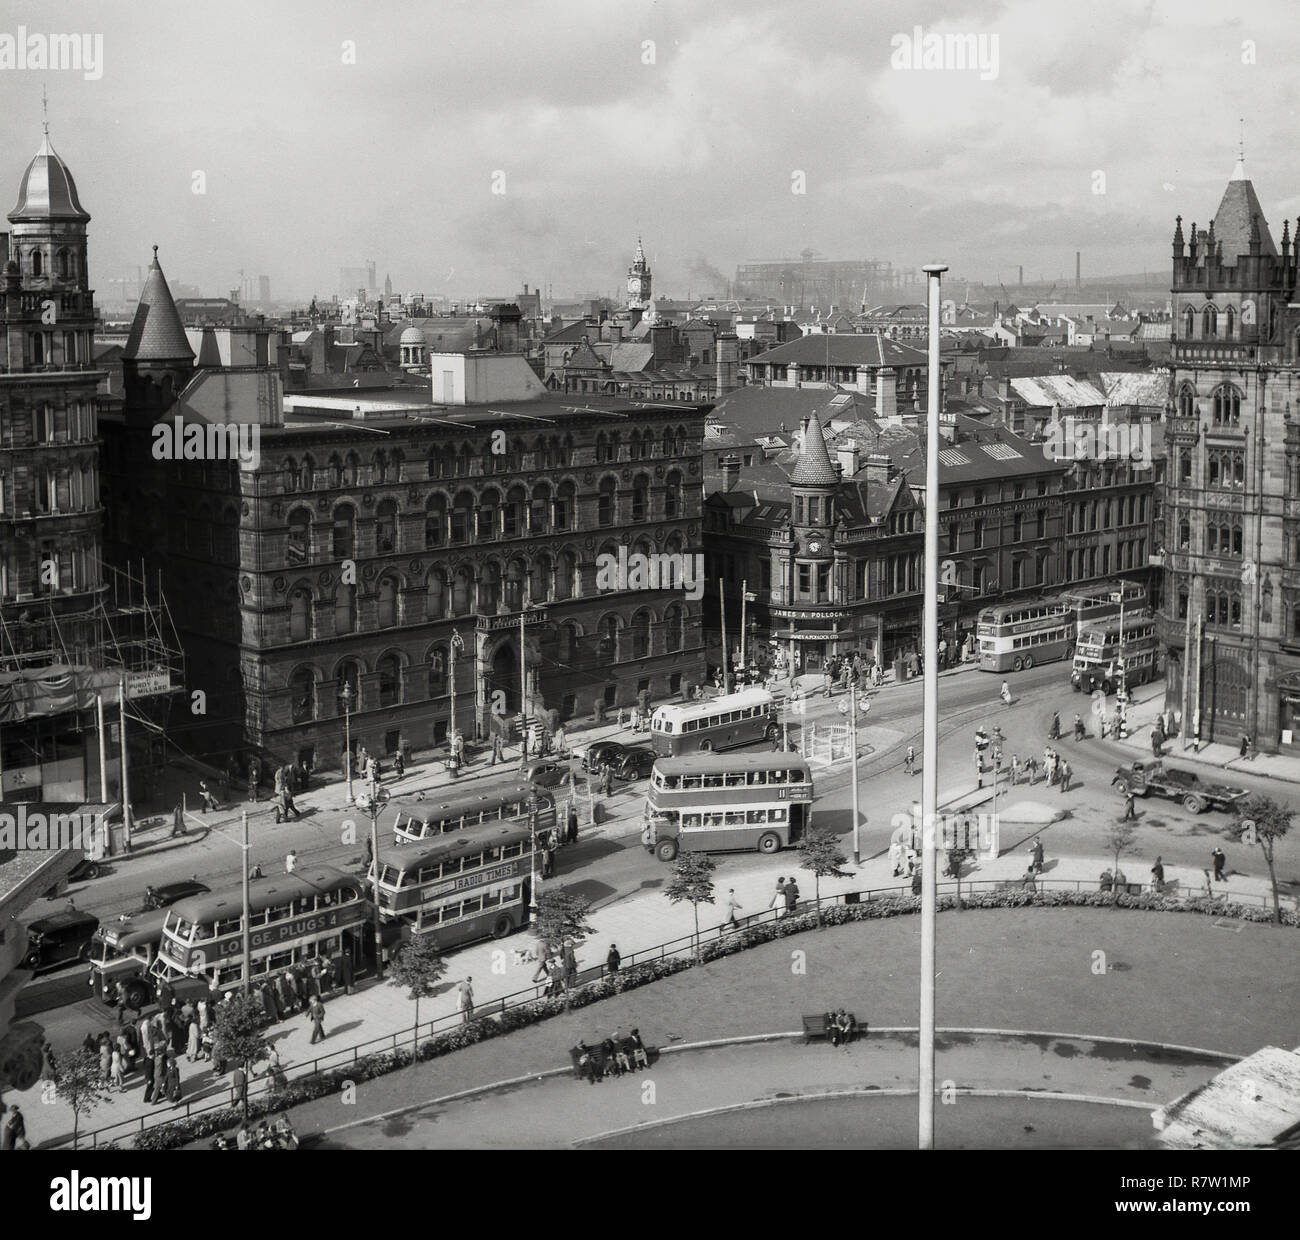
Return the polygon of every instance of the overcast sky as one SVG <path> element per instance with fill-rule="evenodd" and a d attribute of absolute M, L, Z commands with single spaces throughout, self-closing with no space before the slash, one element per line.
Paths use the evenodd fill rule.
<path fill-rule="evenodd" d="M 248 1 L 17 4 L 0 0 L 0 31 L 103 34 L 102 75 L 0 68 L 0 192 L 7 210 L 41 134 L 41 86 L 48 88 L 51 141 L 72 170 L 91 221 L 91 275 L 100 285 L 147 262 L 155 242 L 169 278 L 223 294 L 244 272 L 271 276 L 273 296 L 334 293 L 340 267 L 372 258 L 398 289 L 459 296 L 511 294 L 522 284 L 553 284 L 556 295 L 619 288 L 640 232 L 662 295 L 715 292 L 741 261 L 791 257 L 808 247 L 828 257 L 949 262 L 956 277 L 1073 277 L 1075 249 L 1084 251 L 1084 275 L 1166 269 L 1174 214 L 1206 223 L 1235 164 L 1240 117 L 1246 117 L 1246 161 L 1275 235 L 1300 208 L 1296 104 L 1300 22 L 1294 0 L 1063 3 L 1058 0 L 987 2 L 644 0 L 395 0 L 382 4 Z M 891 67 L 892 38 L 923 30 L 997 35 L 997 76 L 971 70 L 908 71 Z M 206 175 L 206 194 L 192 193 L 196 170 Z M 806 193 L 791 193 L 795 172 L 805 174 Z M 495 172 L 504 172 L 504 194 L 492 193 Z"/>

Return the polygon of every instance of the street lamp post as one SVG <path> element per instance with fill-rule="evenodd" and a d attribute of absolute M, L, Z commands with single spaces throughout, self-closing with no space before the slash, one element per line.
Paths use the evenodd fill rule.
<path fill-rule="evenodd" d="M 376 979 L 382 982 L 384 974 L 379 879 L 381 867 L 378 852 L 377 820 L 382 802 L 388 799 L 387 790 L 379 790 L 373 766 L 368 781 L 369 786 L 357 804 L 364 812 L 368 812 L 371 820 L 371 845 L 373 874 L 372 893 L 375 945 Z"/>
<path fill-rule="evenodd" d="M 937 891 L 935 826 L 937 813 L 938 743 L 937 712 L 938 668 L 937 664 L 939 557 L 939 477 L 941 373 L 940 352 L 940 277 L 948 268 L 943 264 L 927 264 L 928 302 L 928 370 L 926 454 L 924 644 L 923 787 L 921 965 L 918 1104 L 918 1144 L 920 1149 L 934 1149 L 936 911 Z"/>
<path fill-rule="evenodd" d="M 341 694 L 345 711 L 345 751 L 346 791 L 348 804 L 354 803 L 353 782 L 353 755 L 350 740 L 350 708 L 353 697 L 350 681 L 345 681 Z"/>

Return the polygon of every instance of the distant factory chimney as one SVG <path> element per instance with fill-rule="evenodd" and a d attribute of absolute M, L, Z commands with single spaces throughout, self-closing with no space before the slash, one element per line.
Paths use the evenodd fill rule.
<path fill-rule="evenodd" d="M 1081 252 L 1076 251 L 1076 291 L 1081 290 Z"/>

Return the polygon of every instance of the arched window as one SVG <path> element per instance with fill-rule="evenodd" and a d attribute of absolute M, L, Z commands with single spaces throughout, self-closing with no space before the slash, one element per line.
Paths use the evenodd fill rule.
<path fill-rule="evenodd" d="M 350 633 L 356 631 L 357 618 L 356 607 L 356 586 L 341 583 L 336 589 L 335 600 L 335 633 Z"/>
<path fill-rule="evenodd" d="M 504 536 L 509 538 L 518 537 L 523 531 L 524 516 L 527 505 L 527 494 L 522 486 L 514 486 L 508 491 L 502 515 L 502 528 Z"/>
<path fill-rule="evenodd" d="M 397 504 L 392 498 L 381 500 L 376 511 L 376 549 L 378 554 L 391 553 L 397 549 Z"/>
<path fill-rule="evenodd" d="M 448 646 L 443 643 L 439 643 L 430 648 L 426 660 L 428 668 L 427 696 L 431 698 L 441 696 L 447 692 L 448 676 Z"/>
<path fill-rule="evenodd" d="M 445 496 L 433 493 L 426 502 L 425 529 L 425 549 L 431 549 L 442 545 L 445 539 L 447 519 L 447 502 Z"/>
<path fill-rule="evenodd" d="M 499 533 L 498 514 L 500 503 L 500 493 L 494 488 L 489 488 L 481 494 L 477 513 L 476 534 L 477 539 L 495 539 Z"/>
<path fill-rule="evenodd" d="M 345 687 L 350 690 L 351 696 L 350 705 L 346 708 L 350 712 L 355 712 L 360 709 L 361 704 L 359 692 L 360 684 L 360 666 L 355 660 L 346 660 L 338 666 L 336 674 L 336 691 L 337 713 L 341 718 L 345 713 Z"/>
<path fill-rule="evenodd" d="M 337 559 L 351 559 L 355 552 L 355 510 L 351 505 L 343 504 L 334 509 L 332 537 L 332 558 Z"/>
<path fill-rule="evenodd" d="M 579 632 L 577 624 L 570 621 L 563 623 L 560 627 L 558 635 L 559 643 L 559 657 L 560 661 L 571 666 L 577 659 L 579 648 Z"/>
<path fill-rule="evenodd" d="M 42 253 L 38 248 L 32 251 L 32 275 L 38 277 L 43 274 L 43 257 Z"/>
<path fill-rule="evenodd" d="M 399 704 L 401 700 L 401 664 L 398 654 L 390 652 L 381 657 L 376 666 L 380 707 L 389 707 Z"/>
<path fill-rule="evenodd" d="M 451 542 L 455 544 L 469 542 L 474 509 L 474 495 L 466 489 L 454 496 L 451 523 Z"/>
<path fill-rule="evenodd" d="M 1207 339 L 1214 339 L 1217 335 L 1217 309 L 1212 305 L 1207 305 L 1202 312 L 1202 336 Z"/>
<path fill-rule="evenodd" d="M 1235 309 L 1230 305 L 1226 310 L 1225 315 L 1225 334 L 1226 338 L 1230 339 L 1234 338 L 1236 318 Z"/>
<path fill-rule="evenodd" d="M 681 650 L 684 644 L 684 609 L 679 603 L 672 603 L 665 610 L 663 625 L 665 632 L 667 651 L 671 653 Z"/>
<path fill-rule="evenodd" d="M 548 601 L 552 577 L 554 570 L 554 562 L 549 554 L 541 553 L 533 561 L 529 574 L 529 603 L 538 604 Z"/>
<path fill-rule="evenodd" d="M 57 273 L 60 278 L 68 278 L 75 273 L 75 263 L 68 249 L 60 249 L 56 254 Z"/>
<path fill-rule="evenodd" d="M 345 479 L 348 486 L 359 486 L 360 474 L 360 457 L 354 452 L 350 452 L 346 458 L 345 469 Z"/>
<path fill-rule="evenodd" d="M 391 575 L 384 575 L 379 581 L 377 588 L 377 623 L 380 628 L 392 627 L 397 624 L 398 581 Z"/>
<path fill-rule="evenodd" d="M 664 513 L 665 518 L 675 518 L 682 514 L 682 476 L 679 471 L 674 470 L 669 472 L 665 480 Z"/>
<path fill-rule="evenodd" d="M 426 617 L 431 620 L 437 620 L 445 617 L 448 603 L 447 581 L 445 572 L 440 568 L 432 568 L 428 574 L 426 584 Z"/>
<path fill-rule="evenodd" d="M 468 476 L 470 472 L 470 466 L 473 454 L 469 443 L 463 443 L 457 456 L 455 472 L 457 476 Z"/>
<path fill-rule="evenodd" d="M 558 531 L 570 529 L 574 527 L 576 502 L 576 491 L 575 484 L 571 481 L 565 481 L 558 487 L 553 509 L 553 528 Z"/>
<path fill-rule="evenodd" d="M 297 489 L 298 481 L 298 471 L 296 463 L 292 458 L 286 458 L 282 466 L 282 485 L 285 492 L 292 492 Z"/>
<path fill-rule="evenodd" d="M 497 613 L 500 596 L 500 570 L 495 562 L 489 560 L 481 567 L 478 583 L 477 612 L 482 615 L 491 615 Z"/>
<path fill-rule="evenodd" d="M 304 458 L 300 470 L 298 489 L 304 491 L 309 491 L 314 488 L 315 466 L 314 459 L 309 455 Z"/>
<path fill-rule="evenodd" d="M 642 609 L 634 614 L 631 625 L 632 653 L 632 658 L 643 658 L 650 654 L 652 615 L 648 609 Z"/>
<path fill-rule="evenodd" d="M 566 600 L 575 596 L 579 592 L 577 583 L 579 572 L 577 556 L 572 551 L 563 551 L 558 558 L 554 586 L 554 598 L 558 601 Z"/>
<path fill-rule="evenodd" d="M 290 640 L 296 642 L 311 640 L 311 622 L 312 600 L 310 591 L 305 587 L 298 587 L 290 595 L 289 608 Z"/>
<path fill-rule="evenodd" d="M 463 566 L 455 572 L 452 585 L 452 614 L 457 617 L 469 615 L 473 608 L 473 578 L 469 569 Z"/>
<path fill-rule="evenodd" d="M 1240 409 L 1240 395 L 1236 388 L 1229 384 L 1224 384 L 1215 390 L 1213 408 L 1213 421 L 1216 426 L 1235 426 L 1239 425 Z"/>
<path fill-rule="evenodd" d="M 616 479 L 607 476 L 599 483 L 598 506 L 598 524 L 603 527 L 614 525 L 616 510 Z"/>
<path fill-rule="evenodd" d="M 529 506 L 528 533 L 533 534 L 544 532 L 548 529 L 551 512 L 551 489 L 549 484 L 543 482 L 534 486 Z"/>
<path fill-rule="evenodd" d="M 1194 330 L 1195 314 L 1193 309 L 1189 306 L 1185 311 L 1184 318 L 1184 339 L 1189 340 L 1193 339 Z"/>
<path fill-rule="evenodd" d="M 504 585 L 504 595 L 505 611 L 521 611 L 524 604 L 524 588 L 527 577 L 526 565 L 522 559 L 516 557 L 507 562 Z"/>
<path fill-rule="evenodd" d="M 632 497 L 632 522 L 641 523 L 648 519 L 649 513 L 649 479 L 644 475 L 639 475 L 633 480 Z"/>
<path fill-rule="evenodd" d="M 343 464 L 341 459 L 336 453 L 330 457 L 328 466 L 330 479 L 330 485 L 334 488 L 340 488 L 343 484 Z"/>
<path fill-rule="evenodd" d="M 289 684 L 292 722 L 296 724 L 312 721 L 316 716 L 316 677 L 310 668 L 300 668 L 291 677 Z"/>
<path fill-rule="evenodd" d="M 1185 385 L 1179 389 L 1178 400 L 1178 416 L 1183 417 L 1193 417 L 1195 410 L 1195 395 L 1192 387 Z"/>
<path fill-rule="evenodd" d="M 556 464 L 563 467 L 568 467 L 572 464 L 574 443 L 572 435 L 566 434 L 562 441 L 558 441 L 558 451 Z"/>
<path fill-rule="evenodd" d="M 608 452 L 608 442 L 606 434 L 602 431 L 597 434 L 595 442 L 595 461 L 598 463 L 604 463 L 609 459 Z"/>
<path fill-rule="evenodd" d="M 663 432 L 662 441 L 662 455 L 666 458 L 675 457 L 677 454 L 676 443 L 673 432 L 672 427 L 666 427 Z"/>
<path fill-rule="evenodd" d="M 619 625 L 617 616 L 611 614 L 604 617 L 600 622 L 598 628 L 598 648 L 603 661 L 618 661 L 619 656 L 618 647 L 618 639 Z"/>
<path fill-rule="evenodd" d="M 633 430 L 629 437 L 629 457 L 632 461 L 641 459 L 642 445 L 641 435 L 638 430 Z"/>

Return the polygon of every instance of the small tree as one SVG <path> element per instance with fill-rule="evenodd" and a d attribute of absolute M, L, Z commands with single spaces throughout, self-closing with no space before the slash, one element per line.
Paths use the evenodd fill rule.
<path fill-rule="evenodd" d="M 1280 900 L 1275 865 L 1275 843 L 1288 833 L 1295 811 L 1262 793 L 1249 797 L 1237 807 L 1235 819 L 1228 828 L 1228 837 L 1246 844 L 1259 844 L 1266 863 L 1271 883 L 1276 923 L 1281 923 Z"/>
<path fill-rule="evenodd" d="M 101 1103 L 109 1100 L 110 1094 L 102 1079 L 99 1053 L 83 1046 L 70 1053 L 60 1056 L 55 1062 L 52 1075 L 56 1096 L 61 1096 L 72 1110 L 74 1122 L 73 1149 L 77 1148 L 80 1118 L 88 1114 Z"/>
<path fill-rule="evenodd" d="M 693 907 L 695 928 L 695 953 L 698 960 L 700 947 L 698 908 L 701 903 L 713 904 L 715 900 L 712 876 L 716 868 L 716 862 L 706 854 L 687 851 L 679 854 L 674 863 L 671 877 L 663 893 L 674 905 L 685 900 L 691 902 Z"/>
<path fill-rule="evenodd" d="M 567 939 L 572 941 L 575 947 L 579 946 L 594 932 L 587 919 L 591 903 L 584 897 L 560 889 L 544 891 L 539 897 L 532 932 L 548 954 L 559 950 Z"/>
<path fill-rule="evenodd" d="M 267 1044 L 262 1032 L 265 1021 L 265 1011 L 261 1002 L 251 995 L 236 994 L 233 998 L 217 1004 L 214 1012 L 215 1028 L 213 1058 L 219 1061 L 234 1062 L 242 1065 L 244 1080 L 240 1101 L 244 1117 L 248 1115 L 248 1080 L 252 1065 L 266 1054 Z"/>
<path fill-rule="evenodd" d="M 825 830 L 814 830 L 806 833 L 799 844 L 800 868 L 810 871 L 814 877 L 815 905 L 818 927 L 822 925 L 820 914 L 820 878 L 824 876 L 831 877 L 846 877 L 850 873 L 843 868 L 848 860 L 841 850 L 837 838 Z"/>
<path fill-rule="evenodd" d="M 415 1001 L 414 1048 L 418 1050 L 419 1013 L 421 1000 L 432 996 L 435 992 L 436 985 L 446 972 L 447 964 L 438 953 L 434 935 L 417 935 L 397 951 L 389 976 L 392 982 L 409 988 L 408 998 Z"/>
<path fill-rule="evenodd" d="M 1116 904 L 1119 892 L 1120 856 L 1130 852 L 1137 854 L 1133 846 L 1137 835 L 1135 823 L 1131 820 L 1121 819 L 1113 824 L 1103 839 L 1103 844 L 1113 861 L 1112 906 Z"/>

